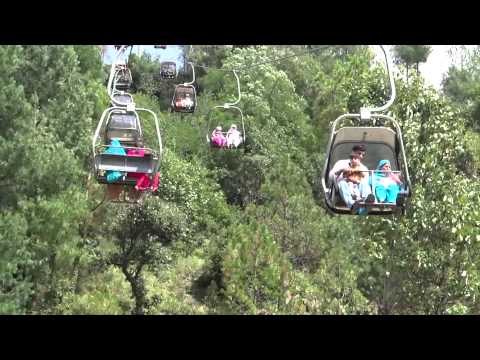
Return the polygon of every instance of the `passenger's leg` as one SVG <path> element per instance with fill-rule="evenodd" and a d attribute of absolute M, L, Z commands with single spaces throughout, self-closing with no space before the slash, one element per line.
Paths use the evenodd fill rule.
<path fill-rule="evenodd" d="M 394 184 L 390 184 L 386 190 L 386 202 L 391 203 L 395 203 L 396 201 L 396 199 L 400 189 L 398 185 Z"/>
<path fill-rule="evenodd" d="M 384 202 L 387 196 L 387 192 L 384 186 L 382 185 L 377 185 L 375 189 L 375 191 L 378 203 L 379 202 Z"/>
<path fill-rule="evenodd" d="M 370 185 L 368 184 L 368 180 L 363 180 L 359 185 L 359 189 L 361 197 L 364 199 L 371 193 Z"/>
<path fill-rule="evenodd" d="M 241 143 L 242 142 L 242 138 L 239 136 L 238 136 L 234 139 L 234 143 L 235 147 L 238 147 Z"/>
<path fill-rule="evenodd" d="M 343 180 L 338 183 L 338 185 L 339 191 L 342 198 L 346 204 L 348 208 L 351 208 L 355 202 L 352 197 L 350 188 L 347 182 Z"/>

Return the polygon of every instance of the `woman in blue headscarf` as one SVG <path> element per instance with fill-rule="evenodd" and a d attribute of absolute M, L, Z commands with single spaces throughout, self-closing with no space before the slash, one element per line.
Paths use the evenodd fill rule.
<path fill-rule="evenodd" d="M 395 203 L 398 194 L 400 190 L 401 181 L 397 175 L 391 172 L 391 166 L 389 160 L 381 160 L 378 164 L 373 176 L 371 179 L 376 197 L 378 202 Z"/>

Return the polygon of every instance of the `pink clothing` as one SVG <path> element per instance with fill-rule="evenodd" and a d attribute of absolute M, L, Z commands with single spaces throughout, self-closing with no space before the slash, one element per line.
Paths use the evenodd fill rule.
<path fill-rule="evenodd" d="M 136 178 L 137 180 L 135 187 L 136 190 L 139 191 L 151 190 L 154 191 L 158 190 L 159 183 L 160 179 L 160 174 L 161 173 L 157 172 L 154 177 L 152 182 L 151 183 L 149 177 L 147 174 L 141 173 L 128 173 L 128 177 L 132 178 Z"/>
<path fill-rule="evenodd" d="M 128 149 L 127 152 L 127 156 L 142 157 L 144 157 L 145 153 L 145 150 L 143 149 Z"/>
<path fill-rule="evenodd" d="M 135 187 L 136 191 L 143 191 L 148 190 L 157 191 L 159 184 L 160 174 L 158 171 L 155 175 L 151 183 L 148 174 L 142 173 L 131 172 L 127 174 L 128 177 L 137 179 Z M 127 156 L 141 157 L 145 157 L 145 149 L 127 149 Z"/>
<path fill-rule="evenodd" d="M 214 130 L 213 134 L 212 132 L 212 136 L 211 140 L 214 145 L 218 147 L 225 147 L 227 143 L 227 141 L 225 137 L 222 132 L 218 130 Z"/>

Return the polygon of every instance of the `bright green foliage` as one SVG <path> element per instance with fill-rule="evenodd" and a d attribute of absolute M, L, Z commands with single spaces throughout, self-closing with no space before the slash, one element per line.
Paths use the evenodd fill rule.
<path fill-rule="evenodd" d="M 71 291 L 81 255 L 81 236 L 79 232 L 87 215 L 87 200 L 84 188 L 87 176 L 85 167 L 88 157 L 86 153 L 93 118 L 97 116 L 99 107 L 105 106 L 96 98 L 95 89 L 99 90 L 101 64 L 97 61 L 87 62 L 88 52 L 93 53 L 93 48 L 83 47 L 79 57 L 73 46 L 2 46 L 0 50 L 0 66 L 4 67 L 1 72 L 6 76 L 0 97 L 4 99 L 0 108 L 1 127 L 0 132 L 0 167 L 2 174 L 2 184 L 0 188 L 0 227 L 2 231 L 2 245 L 6 249 L 0 253 L 0 262 L 4 268 L 1 286 L 2 299 L 0 306 L 5 312 L 22 313 L 47 313 L 52 311 L 66 293 Z"/>
<path fill-rule="evenodd" d="M 471 50 L 463 50 L 461 54 L 462 58 L 464 59 L 460 65 L 452 65 L 449 69 L 447 74 L 443 80 L 443 90 L 446 96 L 453 101 L 457 108 L 461 110 L 467 121 L 467 125 L 471 126 L 477 133 L 480 128 L 480 104 L 478 101 L 478 96 L 480 92 L 479 82 L 480 78 L 479 66 L 480 64 L 480 49 L 477 47 Z"/>
<path fill-rule="evenodd" d="M 408 82 L 409 76 L 408 71 L 411 66 L 415 65 L 418 74 L 418 69 L 419 63 L 426 62 L 428 57 L 432 50 L 431 46 L 427 45 L 398 45 L 394 46 L 393 53 L 394 51 L 395 59 L 397 64 L 404 64 L 406 68 L 406 72 L 407 80 Z"/>
<path fill-rule="evenodd" d="M 231 228 L 223 264 L 225 289 L 223 293 L 232 312 L 243 314 L 277 314 L 283 312 L 286 305 L 289 265 L 281 251 L 279 246 L 273 239 L 266 228 L 262 226 L 258 228 L 254 227 L 239 226 Z"/>
<path fill-rule="evenodd" d="M 156 276 L 149 274 L 146 277 L 146 286 L 151 298 L 151 304 L 148 310 L 148 314 L 204 314 L 208 313 L 209 308 L 198 299 L 202 297 L 202 289 L 196 285 L 197 279 L 202 273 L 204 262 L 201 256 L 204 254 L 199 253 L 183 258 L 179 258 L 177 262 L 171 266 L 164 266 Z"/>
<path fill-rule="evenodd" d="M 133 93 L 136 106 L 153 110 L 158 116 L 164 148 L 159 191 L 136 206 L 101 202 L 106 187 L 89 178 L 91 159 L 90 139 L 103 110 L 110 104 L 105 87 L 107 72 L 102 66 L 98 46 L 0 46 L 0 227 L 0 314 L 456 314 L 479 313 L 480 276 L 479 262 L 480 227 L 477 136 L 474 127 L 476 116 L 476 56 L 474 52 L 461 69 L 451 70 L 444 86 L 449 99 L 442 98 L 414 73 L 408 82 L 396 78 L 397 99 L 390 112 L 401 124 L 414 193 L 406 217 L 330 217 L 323 208 L 320 181 L 331 120 L 346 112 L 357 113 L 362 106 L 381 106 L 390 96 L 387 74 L 366 46 L 330 46 L 310 54 L 303 53 L 318 46 L 193 46 L 189 59 L 221 70 L 197 68 L 198 106 L 194 114 L 169 113 L 174 84 L 190 80 L 191 73 L 180 71 L 176 82 L 159 80 L 160 61 L 147 55 L 130 57 L 134 82 Z M 205 137 L 218 125 L 242 124 L 238 113 L 226 110 L 210 112 L 213 107 L 237 99 L 237 85 L 231 69 L 238 69 L 243 96 L 238 106 L 244 111 L 247 139 L 244 148 L 228 151 L 209 148 Z M 146 146 L 157 150 L 156 130 L 151 115 L 140 112 Z"/>
<path fill-rule="evenodd" d="M 408 88 L 400 88 L 397 111 L 402 123 L 414 192 L 409 216 L 403 219 L 377 220 L 365 223 L 364 233 L 367 251 L 373 260 L 369 278 L 376 274 L 378 280 L 366 286 L 372 297 L 376 297 L 381 313 L 415 313 L 438 314 L 447 313 L 451 306 L 463 305 L 473 312 L 477 305 L 474 293 L 478 287 L 476 257 L 479 249 L 476 242 L 480 220 L 477 204 L 479 200 L 479 182 L 464 175 L 457 168 L 459 158 L 464 152 L 464 129 L 461 117 L 431 90 L 423 88 L 420 81 L 414 79 Z M 451 125 L 455 118 L 455 126 Z M 383 284 L 379 281 L 383 276 Z"/>
<path fill-rule="evenodd" d="M 135 300 L 134 314 L 143 314 L 145 308 L 148 304 L 146 291 L 142 273 L 143 269 L 150 266 L 152 267 L 167 263 L 172 259 L 166 248 L 174 242 L 185 238 L 188 234 L 187 218 L 183 212 L 174 205 L 154 199 L 150 199 L 141 206 L 137 206 L 119 212 L 113 222 L 113 232 L 116 249 L 111 255 L 110 263 L 120 268 L 131 286 L 132 294 Z"/>
<path fill-rule="evenodd" d="M 308 130 L 307 118 L 303 111 L 306 106 L 305 101 L 295 93 L 295 86 L 286 73 L 275 68 L 274 64 L 265 64 L 256 67 L 252 70 L 241 73 L 242 107 L 247 120 L 247 132 L 250 136 L 249 145 L 259 154 L 272 153 L 273 147 L 276 151 L 285 152 L 294 151 L 292 142 L 302 143 Z M 248 64 L 259 63 L 275 55 L 275 51 L 269 51 L 266 46 L 255 49 L 249 48 L 237 49 L 223 62 L 223 68 L 230 69 L 244 67 L 248 68 Z M 231 80 L 226 83 L 224 93 L 220 101 L 233 100 L 237 94 L 236 83 L 233 74 L 229 74 Z"/>
<path fill-rule="evenodd" d="M 32 293 L 32 275 L 31 270 L 34 264 L 33 253 L 28 249 L 27 224 L 26 220 L 18 213 L 7 212 L 0 213 L 0 313 L 5 314 L 13 314 L 24 313 L 30 297 Z"/>
<path fill-rule="evenodd" d="M 107 271 L 90 276 L 85 283 L 82 293 L 76 293 L 72 292 L 65 295 L 62 302 L 56 310 L 60 313 L 68 315 L 106 315 L 121 315 L 126 313 L 133 306 L 133 302 L 129 295 L 130 291 L 129 286 L 122 273 L 116 267 L 110 267 Z"/>

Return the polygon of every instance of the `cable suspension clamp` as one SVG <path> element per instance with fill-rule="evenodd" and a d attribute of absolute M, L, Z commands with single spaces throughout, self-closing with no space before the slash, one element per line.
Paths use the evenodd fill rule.
<path fill-rule="evenodd" d="M 360 117 L 361 121 L 367 121 L 371 120 L 371 113 L 370 109 L 366 108 L 360 108 Z"/>

